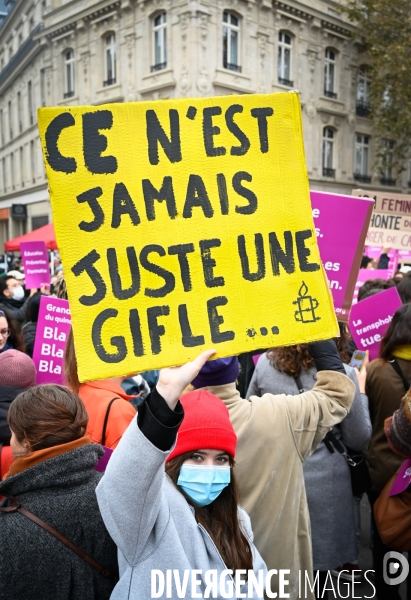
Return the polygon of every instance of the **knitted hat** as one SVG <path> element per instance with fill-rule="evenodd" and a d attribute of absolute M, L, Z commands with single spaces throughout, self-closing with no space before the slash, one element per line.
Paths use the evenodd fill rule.
<path fill-rule="evenodd" d="M 411 458 L 411 403 L 410 392 L 408 392 L 402 399 L 399 409 L 394 412 L 393 416 L 386 419 L 384 425 L 384 430 L 391 448 L 396 453 L 407 458 Z"/>
<path fill-rule="evenodd" d="M 28 355 L 16 350 L 8 350 L 0 353 L 0 386 L 23 388 L 25 389 L 34 386 L 36 383 L 36 370 L 34 362 Z"/>
<path fill-rule="evenodd" d="M 239 367 L 238 358 L 236 357 L 230 357 L 207 361 L 200 371 L 196 378 L 192 382 L 192 384 L 196 389 L 211 386 L 222 385 L 235 382 L 239 373 Z"/>
<path fill-rule="evenodd" d="M 223 402 L 216 396 L 205 390 L 197 390 L 181 396 L 180 401 L 184 409 L 184 418 L 178 432 L 176 445 L 168 457 L 166 462 L 186 452 L 202 449 L 213 449 L 225 451 L 234 458 L 237 438 L 230 420 L 228 410 Z"/>

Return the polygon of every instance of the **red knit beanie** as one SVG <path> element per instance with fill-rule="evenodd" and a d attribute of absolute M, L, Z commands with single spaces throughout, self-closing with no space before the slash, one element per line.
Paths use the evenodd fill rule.
<path fill-rule="evenodd" d="M 237 438 L 230 420 L 228 410 L 223 402 L 216 396 L 205 390 L 196 390 L 180 397 L 180 401 L 184 409 L 184 418 L 178 432 L 176 445 L 168 457 L 166 462 L 186 452 L 202 449 L 213 449 L 225 451 L 234 459 Z"/>

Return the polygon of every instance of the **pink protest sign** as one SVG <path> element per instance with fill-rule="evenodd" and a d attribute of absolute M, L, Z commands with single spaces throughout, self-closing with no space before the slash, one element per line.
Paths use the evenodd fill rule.
<path fill-rule="evenodd" d="M 399 471 L 389 494 L 389 496 L 393 496 L 401 493 L 407 489 L 411 482 L 411 459 L 406 459 L 403 464 Z"/>
<path fill-rule="evenodd" d="M 69 305 L 68 300 L 45 296 L 41 297 L 40 305 L 33 356 L 33 360 L 36 366 L 37 372 L 36 384 L 51 383 L 63 384 L 63 362 L 66 343 L 71 324 Z"/>
<path fill-rule="evenodd" d="M 361 286 L 367 281 L 371 279 L 381 279 L 385 280 L 389 279 L 392 275 L 390 269 L 360 269 L 358 275 L 357 281 L 355 285 L 353 300 L 354 305 L 357 301 L 358 293 Z"/>
<path fill-rule="evenodd" d="M 105 446 L 102 446 L 103 449 L 105 453 L 104 454 L 99 460 L 95 466 L 95 470 L 99 471 L 100 472 L 104 472 L 110 459 L 113 452 L 113 450 Z"/>
<path fill-rule="evenodd" d="M 350 310 L 356 281 L 361 261 L 364 244 L 374 204 L 373 199 L 347 196 L 315 191 L 310 192 L 315 227 L 320 254 L 329 281 L 334 303 L 337 319 L 346 323 Z"/>
<path fill-rule="evenodd" d="M 369 350 L 370 361 L 379 357 L 379 350 L 381 341 L 388 328 L 393 316 L 397 309 L 401 307 L 402 303 L 396 288 L 394 287 L 378 293 L 357 303 L 352 307 L 348 324 L 352 336 L 356 345 L 359 350 Z"/>
<path fill-rule="evenodd" d="M 25 283 L 26 289 L 39 288 L 44 284 L 50 284 L 50 275 L 48 257 L 46 246 L 43 241 L 35 241 L 33 242 L 22 242 L 20 245 L 20 249 L 24 267 L 25 277 Z"/>

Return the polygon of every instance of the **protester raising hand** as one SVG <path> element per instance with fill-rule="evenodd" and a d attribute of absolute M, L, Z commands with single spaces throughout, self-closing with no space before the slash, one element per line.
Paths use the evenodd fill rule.
<path fill-rule="evenodd" d="M 192 361 L 185 364 L 179 367 L 173 367 L 160 370 L 159 379 L 156 387 L 158 392 L 166 401 L 169 407 L 174 410 L 180 396 L 185 389 L 198 374 L 203 366 L 216 352 L 215 350 L 206 350 Z"/>
<path fill-rule="evenodd" d="M 184 366 L 162 370 L 156 387 L 139 407 L 138 415 L 131 423 L 113 453 L 104 476 L 97 490 L 97 497 L 104 522 L 119 550 L 120 581 L 113 592 L 112 600 L 191 597 L 190 590 L 195 590 L 203 597 L 233 598 L 243 597 L 264 599 L 264 589 L 254 588 L 251 594 L 242 573 L 253 571 L 256 579 L 267 574 L 266 566 L 254 544 L 249 517 L 239 505 L 238 490 L 233 469 L 237 438 L 230 421 L 228 411 L 221 400 L 207 391 L 195 391 L 178 397 L 215 352 L 209 349 Z M 211 590 L 210 572 L 215 574 Z M 234 579 L 239 588 L 234 590 Z"/>

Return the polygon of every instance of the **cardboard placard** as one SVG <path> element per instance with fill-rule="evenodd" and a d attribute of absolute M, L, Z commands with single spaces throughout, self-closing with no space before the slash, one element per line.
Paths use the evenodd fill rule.
<path fill-rule="evenodd" d="M 113 104 L 104 106 L 39 108 L 39 126 L 50 192 L 56 236 L 64 267 L 70 304 L 80 382 L 184 363 L 206 348 L 214 347 L 222 357 L 254 349 L 322 339 L 338 334 L 332 301 L 320 261 L 312 219 L 303 145 L 299 96 L 294 93 L 251 95 Z"/>
<path fill-rule="evenodd" d="M 43 241 L 35 241 L 33 242 L 21 242 L 20 247 L 21 255 L 24 267 L 25 281 L 25 285 L 26 289 L 40 288 L 44 284 L 50 284 L 50 274 L 48 256 L 46 245 Z"/>
<path fill-rule="evenodd" d="M 338 320 L 347 323 L 352 302 L 357 277 L 360 267 L 365 240 L 373 208 L 373 200 L 315 191 L 311 191 L 310 194 L 314 220 L 321 259 L 326 271 L 334 303 L 335 310 Z"/>
<path fill-rule="evenodd" d="M 371 220 L 371 225 L 367 235 L 366 241 L 367 245 L 372 245 L 397 249 L 407 250 L 411 249 L 411 195 L 357 189 L 352 191 L 353 196 L 373 199 L 374 203 L 374 213 Z"/>
<path fill-rule="evenodd" d="M 393 287 L 361 301 L 354 305 L 351 310 L 349 322 L 349 329 L 356 345 L 359 350 L 369 350 L 370 361 L 379 357 L 379 350 L 381 341 L 387 330 L 394 314 L 402 305 L 397 289 Z"/>
<path fill-rule="evenodd" d="M 33 355 L 33 360 L 36 366 L 37 373 L 36 384 L 42 384 L 47 383 L 64 384 L 63 377 L 63 370 L 64 354 L 68 335 L 70 330 L 71 324 L 69 305 L 67 300 L 42 295 L 40 302 L 40 306 Z"/>

